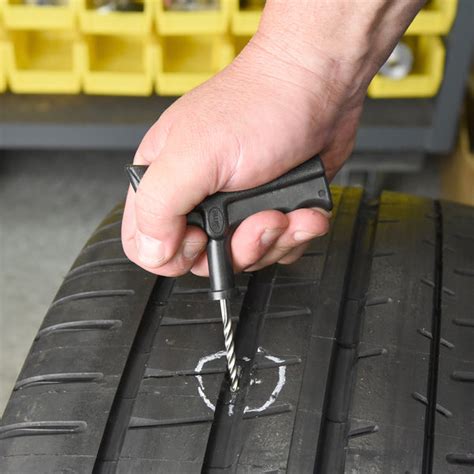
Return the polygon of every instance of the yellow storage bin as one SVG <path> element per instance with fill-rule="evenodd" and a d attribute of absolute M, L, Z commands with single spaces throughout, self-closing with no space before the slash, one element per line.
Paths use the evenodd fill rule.
<path fill-rule="evenodd" d="M 159 34 L 164 35 L 187 35 L 210 34 L 222 34 L 227 32 L 229 20 L 230 6 L 230 0 L 219 0 L 219 8 L 214 10 L 210 9 L 206 10 L 183 11 L 167 10 L 164 4 L 165 0 L 156 0 L 157 4 L 156 15 L 156 23 Z"/>
<path fill-rule="evenodd" d="M 69 0 L 69 2 L 63 5 L 33 5 L 25 4 L 24 0 L 5 0 L 4 11 L 4 21 L 7 28 L 12 29 L 48 29 L 50 30 L 59 29 L 63 30 L 75 28 L 77 9 L 77 0 Z"/>
<path fill-rule="evenodd" d="M 456 14 L 457 8 L 457 0 L 429 0 L 413 21 L 405 34 L 437 34 L 442 35 L 447 34 L 450 30 Z"/>
<path fill-rule="evenodd" d="M 231 9 L 231 30 L 236 35 L 253 35 L 257 30 L 264 4 L 264 0 L 232 0 Z"/>
<path fill-rule="evenodd" d="M 442 40 L 436 36 L 422 36 L 418 37 L 405 37 L 403 42 L 411 47 L 414 56 L 413 69 L 405 78 L 399 79 L 393 79 L 377 74 L 369 85 L 368 92 L 369 97 L 374 98 L 416 98 L 431 97 L 437 94 L 443 78 L 445 54 L 445 49 Z"/>
<path fill-rule="evenodd" d="M 117 34 L 148 34 L 151 30 L 156 0 L 143 0 L 140 2 L 135 2 L 143 9 L 140 11 L 120 11 L 102 12 L 94 8 L 94 4 L 93 0 L 77 0 L 79 7 L 79 18 L 82 31 L 88 33 Z"/>
<path fill-rule="evenodd" d="M 11 42 L 7 50 L 7 66 L 10 88 L 13 92 L 22 93 L 78 93 L 81 88 L 81 44 L 73 32 L 45 31 L 26 30 L 24 31 L 15 31 L 10 34 Z"/>
<path fill-rule="evenodd" d="M 7 87 L 7 78 L 6 57 L 7 45 L 6 41 L 2 41 L 0 37 L 0 93 L 5 91 Z"/>
<path fill-rule="evenodd" d="M 153 90 L 154 70 L 155 72 L 154 61 L 158 55 L 157 46 L 149 36 L 145 37 L 134 35 L 93 35 L 86 37 L 84 53 L 84 76 L 83 83 L 84 91 L 89 94 L 143 96 L 151 94 Z"/>
<path fill-rule="evenodd" d="M 180 95 L 194 88 L 208 79 L 231 62 L 234 56 L 234 48 L 228 37 L 209 35 L 203 36 L 170 36 L 161 38 L 161 56 L 158 65 L 156 90 L 159 95 Z"/>

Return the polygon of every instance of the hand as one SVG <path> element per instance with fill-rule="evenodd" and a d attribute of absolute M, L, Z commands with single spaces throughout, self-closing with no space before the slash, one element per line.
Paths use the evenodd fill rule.
<path fill-rule="evenodd" d="M 181 275 L 191 270 L 200 276 L 208 273 L 205 249 L 207 238 L 203 231 L 195 227 L 186 227 L 184 216 L 206 197 L 218 191 L 231 191 L 255 187 L 275 178 L 320 152 L 329 176 L 333 176 L 351 150 L 362 99 L 356 106 L 344 104 L 344 97 L 335 97 L 333 87 L 314 74 L 300 69 L 300 80 L 288 80 L 287 66 L 273 57 L 255 40 L 231 66 L 200 87 L 184 96 L 168 109 L 146 135 L 136 153 L 135 163 L 151 165 L 135 194 L 131 191 L 127 198 L 123 224 L 123 240 L 125 252 L 130 259 L 152 273 L 169 276 Z M 291 263 L 301 256 L 310 240 L 327 232 L 329 215 L 322 210 L 300 209 L 286 215 L 277 211 L 264 211 L 248 218 L 237 228 L 232 239 L 232 249 L 235 271 L 258 269 L 275 262 Z M 318 84 L 317 90 L 313 87 L 310 83 Z"/>
<path fill-rule="evenodd" d="M 319 152 L 329 178 L 333 177 L 351 152 L 367 86 L 374 74 L 389 54 L 416 11 L 421 0 L 412 1 L 409 8 L 391 0 L 363 3 L 338 0 L 339 9 L 334 9 L 333 1 L 309 0 L 308 11 L 303 12 L 297 0 L 268 1 L 259 31 L 232 64 L 210 80 L 181 98 L 167 110 L 146 134 L 136 153 L 134 163 L 150 165 L 136 193 L 129 192 L 124 213 L 122 237 L 125 252 L 130 259 L 152 273 L 167 276 L 182 275 L 190 270 L 197 275 L 208 275 L 205 251 L 207 237 L 201 229 L 185 225 L 185 216 L 206 197 L 218 191 L 233 191 L 255 187 L 276 178 Z M 302 255 L 310 240 L 327 232 L 329 215 L 318 209 L 300 209 L 286 215 L 277 211 L 261 212 L 246 219 L 235 231 L 231 243 L 235 271 L 256 270 L 275 262 L 291 264 Z M 314 41 L 307 41 L 315 32 L 317 37 Z"/>

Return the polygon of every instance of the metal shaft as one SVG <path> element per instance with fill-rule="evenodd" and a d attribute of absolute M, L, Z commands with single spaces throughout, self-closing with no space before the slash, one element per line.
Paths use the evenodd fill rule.
<path fill-rule="evenodd" d="M 228 299 L 220 299 L 220 306 L 223 325 L 224 340 L 226 351 L 227 364 L 231 385 L 231 391 L 234 392 L 238 390 L 238 380 L 236 360 L 234 342 L 234 338 L 232 328 L 232 324 L 230 316 L 230 305 Z"/>

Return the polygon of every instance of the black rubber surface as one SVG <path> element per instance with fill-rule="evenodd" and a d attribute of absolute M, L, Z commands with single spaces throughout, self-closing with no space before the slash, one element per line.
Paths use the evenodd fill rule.
<path fill-rule="evenodd" d="M 121 207 L 109 214 L 85 246 L 52 303 L 23 368 L 0 425 L 0 473 L 260 473 L 472 473 L 474 469 L 474 290 L 474 208 L 385 192 L 378 201 L 367 202 L 359 189 L 333 189 L 334 217 L 330 234 L 314 242 L 300 261 L 290 266 L 275 266 L 252 275 L 237 275 L 241 296 L 232 303 L 242 390 L 232 396 L 228 390 L 218 303 L 207 300 L 207 280 L 188 276 L 176 280 L 156 278 L 125 260 L 120 241 Z"/>

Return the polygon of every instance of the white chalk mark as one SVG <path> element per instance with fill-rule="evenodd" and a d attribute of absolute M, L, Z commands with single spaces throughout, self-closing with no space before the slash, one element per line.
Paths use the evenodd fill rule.
<path fill-rule="evenodd" d="M 195 368 L 195 372 L 200 373 L 204 365 L 209 362 L 213 361 L 226 356 L 226 351 L 220 351 L 213 354 L 208 355 L 200 359 L 198 363 Z M 202 377 L 200 374 L 195 376 L 198 381 L 199 386 L 198 387 L 198 392 L 200 396 L 206 405 L 213 411 L 215 411 L 215 406 L 208 398 L 205 393 L 205 391 Z"/>
<path fill-rule="evenodd" d="M 265 410 L 275 402 L 278 396 L 286 382 L 286 366 L 283 365 L 278 368 L 279 377 L 276 385 L 270 397 L 264 404 L 257 408 L 251 408 L 246 406 L 243 413 L 256 412 L 261 412 Z M 276 363 L 282 363 L 285 361 L 277 357 L 266 354 L 264 357 Z"/>
<path fill-rule="evenodd" d="M 262 412 L 272 405 L 276 400 L 286 382 L 286 365 L 282 365 L 278 367 L 278 381 L 268 400 L 262 405 L 256 408 L 245 407 L 244 413 L 255 412 Z M 219 351 L 213 354 L 210 354 L 200 359 L 195 368 L 195 372 L 200 373 L 206 363 L 213 361 L 226 356 L 226 351 Z M 210 410 L 215 411 L 215 406 L 209 399 L 205 393 L 202 375 L 195 375 L 199 385 L 198 390 L 199 395 L 205 404 Z M 265 354 L 264 357 L 278 364 L 282 364 L 286 361 L 277 357 Z M 228 412 L 229 416 L 232 416 L 234 412 L 234 404 L 230 403 L 228 406 Z M 251 379 L 250 385 L 263 383 L 261 379 Z M 265 352 L 260 346 L 256 352 L 262 353 Z"/>

